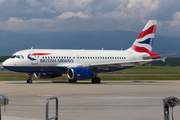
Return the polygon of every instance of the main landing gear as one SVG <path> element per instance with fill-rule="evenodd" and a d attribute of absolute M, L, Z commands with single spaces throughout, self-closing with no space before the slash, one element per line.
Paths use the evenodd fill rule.
<path fill-rule="evenodd" d="M 78 80 L 74 80 L 68 79 L 69 83 L 76 83 L 77 81 Z"/>
<path fill-rule="evenodd" d="M 29 77 L 29 80 L 28 78 L 27 83 L 32 83 L 32 79 L 33 73 L 28 73 Z"/>
<path fill-rule="evenodd" d="M 92 83 L 100 83 L 101 81 L 102 80 L 98 77 L 95 77 L 91 79 Z"/>
<path fill-rule="evenodd" d="M 101 80 L 99 77 L 95 77 L 91 79 L 91 82 L 94 83 L 98 84 L 102 81 Z M 69 83 L 76 83 L 77 81 L 78 80 L 74 80 L 68 79 Z"/>

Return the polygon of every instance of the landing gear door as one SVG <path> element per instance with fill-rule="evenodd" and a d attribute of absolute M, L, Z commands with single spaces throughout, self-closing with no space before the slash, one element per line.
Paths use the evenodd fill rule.
<path fill-rule="evenodd" d="M 31 64 L 34 64 L 32 65 L 37 64 L 38 64 L 38 56 L 36 52 L 37 51 L 31 51 L 30 55 L 27 57 L 31 60 Z"/>

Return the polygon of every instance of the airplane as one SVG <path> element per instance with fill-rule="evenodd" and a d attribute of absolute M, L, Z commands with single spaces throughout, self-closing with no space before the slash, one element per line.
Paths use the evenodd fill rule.
<path fill-rule="evenodd" d="M 149 20 L 148 22 L 139 35 L 133 44 L 129 49 L 122 51 L 124 50 L 83 50 L 55 49 L 33 49 L 22 50 L 15 53 L 8 59 L 3 62 L 3 67 L 11 71 L 28 73 L 29 77 L 26 83 L 32 83 L 32 77 L 33 75 L 38 78 L 53 78 L 62 76 L 62 74 L 67 74 L 68 79 L 70 83 L 75 83 L 79 80 L 91 79 L 91 83 L 100 83 L 101 79 L 98 77 L 98 73 L 105 72 L 109 72 L 116 71 L 142 65 L 149 62 L 159 60 L 165 61 L 166 58 L 160 59 L 161 56 L 174 55 L 172 54 L 160 55 L 156 53 L 151 53 L 152 49 L 155 33 L 157 22 L 156 20 Z"/>

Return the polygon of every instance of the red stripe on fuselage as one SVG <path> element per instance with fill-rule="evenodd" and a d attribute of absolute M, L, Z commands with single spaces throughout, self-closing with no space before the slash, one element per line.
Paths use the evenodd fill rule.
<path fill-rule="evenodd" d="M 155 34 L 156 26 L 157 25 L 154 25 L 150 27 L 146 30 L 141 32 L 137 39 L 143 38 L 145 36 L 149 34 Z"/>
<path fill-rule="evenodd" d="M 28 54 L 28 56 L 37 56 L 46 55 L 50 55 L 52 53 L 30 53 L 32 54 Z"/>

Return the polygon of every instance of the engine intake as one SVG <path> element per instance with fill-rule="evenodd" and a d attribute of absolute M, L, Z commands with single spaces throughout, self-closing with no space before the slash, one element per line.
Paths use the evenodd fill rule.
<path fill-rule="evenodd" d="M 83 80 L 93 78 L 95 74 L 94 73 L 91 69 L 83 68 L 71 68 L 67 70 L 67 74 L 69 79 L 72 80 Z"/>

